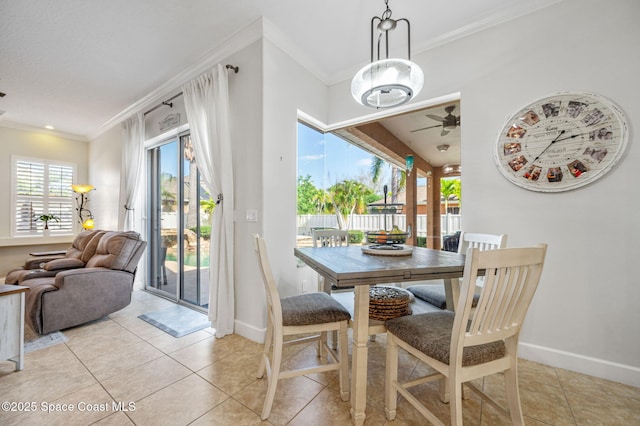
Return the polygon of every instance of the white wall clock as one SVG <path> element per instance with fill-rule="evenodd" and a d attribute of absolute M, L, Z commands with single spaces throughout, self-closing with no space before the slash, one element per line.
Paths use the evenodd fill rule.
<path fill-rule="evenodd" d="M 596 94 L 580 92 L 563 92 L 540 99 L 522 108 L 510 117 L 501 130 L 496 144 L 495 159 L 498 168 L 504 177 L 514 184 L 529 190 L 545 192 L 557 192 L 571 190 L 590 183 L 603 176 L 612 169 L 624 154 L 628 139 L 628 124 L 621 109 L 609 100 Z"/>

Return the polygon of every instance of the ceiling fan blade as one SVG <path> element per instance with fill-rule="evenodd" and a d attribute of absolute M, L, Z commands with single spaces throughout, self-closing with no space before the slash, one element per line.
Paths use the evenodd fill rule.
<path fill-rule="evenodd" d="M 434 120 L 439 121 L 444 121 L 444 118 L 431 114 L 426 114 L 426 116 Z"/>
<path fill-rule="evenodd" d="M 435 125 L 433 126 L 432 126 L 416 129 L 409 132 L 411 133 L 423 130 L 439 127 L 441 127 L 441 125 Z"/>
<path fill-rule="evenodd" d="M 442 130 L 441 135 L 441 136 L 445 136 L 450 132 L 446 130 Z"/>

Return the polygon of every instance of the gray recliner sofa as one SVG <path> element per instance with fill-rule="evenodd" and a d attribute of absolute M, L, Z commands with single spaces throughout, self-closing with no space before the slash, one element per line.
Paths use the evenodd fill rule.
<path fill-rule="evenodd" d="M 46 334 L 98 319 L 123 308 L 130 304 L 136 268 L 147 244 L 136 232 L 99 231 L 92 238 L 97 238 L 94 254 L 84 262 L 84 266 L 66 270 L 59 270 L 52 276 L 42 276 L 37 273 L 25 273 L 19 281 L 20 285 L 26 286 L 30 289 L 26 294 L 26 320 L 38 334 Z"/>
<path fill-rule="evenodd" d="M 22 267 L 13 270 L 8 273 L 5 278 L 5 284 L 19 284 L 23 281 L 29 279 L 54 276 L 63 270 L 81 268 L 85 266 L 87 261 L 95 254 L 96 248 L 100 239 L 106 232 L 102 230 L 83 230 L 74 239 L 71 246 L 63 255 L 47 256 L 38 256 L 27 259 Z"/>

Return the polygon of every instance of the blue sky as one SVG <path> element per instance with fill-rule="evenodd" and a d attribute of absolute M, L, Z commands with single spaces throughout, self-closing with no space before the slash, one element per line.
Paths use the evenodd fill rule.
<path fill-rule="evenodd" d="M 362 176 L 369 176 L 373 155 L 349 143 L 330 133 L 323 134 L 298 122 L 298 176 L 310 175 L 312 181 L 316 187 L 326 189 L 335 183 L 348 179 L 357 179 Z"/>

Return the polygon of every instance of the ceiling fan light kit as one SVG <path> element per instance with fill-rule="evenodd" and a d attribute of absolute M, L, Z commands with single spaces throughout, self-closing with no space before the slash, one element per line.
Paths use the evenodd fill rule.
<path fill-rule="evenodd" d="M 392 13 L 388 6 L 388 0 L 385 0 L 386 9 L 380 17 L 374 16 L 371 21 L 371 63 L 365 66 L 357 72 L 352 80 L 351 89 L 352 95 L 357 102 L 363 105 L 378 108 L 387 108 L 401 105 L 409 101 L 421 91 L 424 81 L 424 75 L 419 66 L 410 60 L 410 22 L 405 18 L 396 20 L 391 18 Z M 399 22 L 406 22 L 408 53 L 407 59 L 395 58 L 389 58 L 389 32 L 394 30 Z M 378 29 L 377 44 L 377 55 L 374 55 L 374 27 Z M 384 43 L 385 57 L 381 59 L 380 49 Z"/>
<path fill-rule="evenodd" d="M 440 124 L 416 129 L 411 131 L 412 133 L 433 128 L 442 127 L 441 136 L 445 136 L 451 131 L 460 126 L 460 121 L 461 117 L 453 115 L 452 113 L 455 109 L 455 105 L 450 105 L 444 108 L 447 114 L 444 118 L 433 114 L 426 114 L 427 117 L 433 120 L 440 122 Z"/>
<path fill-rule="evenodd" d="M 461 165 L 459 164 L 447 164 L 443 166 L 442 167 L 442 172 L 444 176 L 459 176 L 461 173 Z"/>

